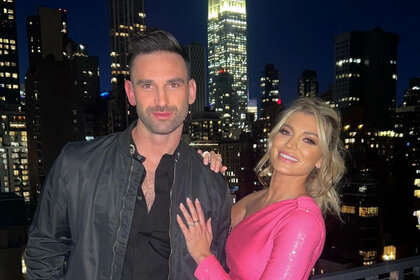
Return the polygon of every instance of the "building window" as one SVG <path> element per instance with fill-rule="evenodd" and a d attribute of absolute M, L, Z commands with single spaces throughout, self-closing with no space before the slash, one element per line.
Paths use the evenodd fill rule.
<path fill-rule="evenodd" d="M 359 207 L 359 216 L 362 217 L 373 217 L 378 216 L 378 207 Z"/>

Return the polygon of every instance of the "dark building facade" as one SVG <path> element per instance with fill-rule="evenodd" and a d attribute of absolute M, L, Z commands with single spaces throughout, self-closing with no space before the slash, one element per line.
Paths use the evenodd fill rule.
<path fill-rule="evenodd" d="M 334 93 L 334 102 L 342 111 L 344 120 L 356 124 L 368 123 L 374 127 L 382 129 L 389 127 L 391 123 L 390 117 L 395 109 L 397 70 L 397 47 L 399 39 L 398 35 L 393 33 L 386 33 L 382 30 L 378 28 L 371 31 L 353 31 L 336 35 L 335 38 L 335 70 Z"/>
<path fill-rule="evenodd" d="M 26 76 L 25 84 L 26 104 L 25 108 L 27 121 L 28 141 L 28 149 L 30 184 L 33 189 L 31 192 L 34 196 L 40 188 L 43 180 L 62 147 L 68 142 L 88 139 L 101 134 L 97 106 L 99 94 L 99 69 L 97 57 L 88 56 L 86 45 L 74 42 L 67 36 L 67 12 L 63 10 L 58 10 L 40 7 L 37 16 L 28 16 L 27 21 L 27 32 L 30 63 Z"/>
<path fill-rule="evenodd" d="M 183 47 L 184 51 L 188 57 L 190 61 L 191 65 L 191 77 L 195 80 L 197 87 L 196 98 L 195 102 L 191 106 L 191 113 L 204 112 L 204 107 L 208 106 L 207 91 L 207 76 L 206 53 L 206 48 L 198 43 L 192 43 Z"/>
<path fill-rule="evenodd" d="M 234 138 L 233 134 L 240 134 L 237 127 L 233 125 L 233 121 L 232 110 L 237 107 L 238 101 L 238 97 L 235 93 L 233 87 L 233 82 L 234 80 L 232 75 L 226 71 L 220 70 L 218 75 L 213 78 L 213 82 L 210 90 L 218 96 L 222 96 L 224 98 L 218 98 L 215 102 L 213 107 L 222 109 L 221 111 L 216 110 L 220 115 L 222 123 L 222 138 Z"/>
<path fill-rule="evenodd" d="M 267 114 L 271 107 L 281 104 L 280 93 L 280 75 L 278 70 L 276 70 L 274 64 L 266 64 L 264 71 L 261 72 L 260 85 L 261 89 L 260 110 L 260 118 L 265 119 L 269 115 Z"/>
<path fill-rule="evenodd" d="M 16 22 L 15 7 L 15 0 L 11 0 L 9 1 L 1 1 L 0 4 L 0 109 L 6 109 L 6 106 L 20 104 L 18 55 Z"/>
<path fill-rule="evenodd" d="M 305 69 L 302 73 L 298 80 L 298 96 L 301 97 L 315 97 L 318 95 L 319 89 L 319 84 L 317 80 L 317 74 L 315 70 L 313 70 Z"/>

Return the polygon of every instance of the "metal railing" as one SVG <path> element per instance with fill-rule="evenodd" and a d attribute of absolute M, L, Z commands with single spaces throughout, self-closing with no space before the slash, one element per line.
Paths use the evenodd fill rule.
<path fill-rule="evenodd" d="M 357 279 L 372 280 L 386 279 L 393 280 L 414 280 L 420 279 L 420 255 L 412 257 L 381 263 L 369 266 L 358 267 L 335 272 L 312 276 L 309 280 L 359 280 Z"/>

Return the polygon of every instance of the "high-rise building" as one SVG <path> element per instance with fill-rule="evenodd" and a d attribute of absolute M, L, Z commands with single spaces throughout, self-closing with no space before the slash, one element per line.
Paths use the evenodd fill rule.
<path fill-rule="evenodd" d="M 280 75 L 278 70 L 276 70 L 273 64 L 266 64 L 264 71 L 261 72 L 260 84 L 261 90 L 261 101 L 260 118 L 264 119 L 267 117 L 267 113 L 270 111 L 270 107 L 276 107 L 281 104 L 280 93 Z"/>
<path fill-rule="evenodd" d="M 99 69 L 97 57 L 88 56 L 86 45 L 74 42 L 67 35 L 67 11 L 40 7 L 37 15 L 27 17 L 27 24 L 28 47 L 30 62 L 25 81 L 25 107 L 27 123 L 28 141 L 29 177 L 32 190 L 31 195 L 36 195 L 44 178 L 61 149 L 67 142 L 83 140 L 101 134 L 98 130 L 97 103 L 99 95 Z"/>
<path fill-rule="evenodd" d="M 0 157 L 1 161 L 0 168 L 0 192 L 6 192 L 15 193 L 28 201 L 30 196 L 28 166 L 28 154 L 27 135 L 25 115 L 20 111 L 10 111 L 6 110 L 1 113 L 0 118 Z"/>
<path fill-rule="evenodd" d="M 120 74 L 123 78 L 129 74 L 129 59 L 128 42 L 129 34 L 146 30 L 145 22 L 144 1 L 142 0 L 110 0 L 110 13 L 111 18 L 110 27 L 110 37 L 111 47 L 110 49 L 112 82 L 115 86 Z"/>
<path fill-rule="evenodd" d="M 217 99 L 214 107 L 211 108 L 219 108 L 223 110 L 215 110 L 220 115 L 222 124 L 222 138 L 235 138 L 235 126 L 233 122 L 233 117 L 232 113 L 237 107 L 237 97 L 234 93 L 233 84 L 233 75 L 225 71 L 220 70 L 217 76 L 213 77 L 213 82 L 211 87 L 211 91 L 220 96 L 224 97 Z"/>
<path fill-rule="evenodd" d="M 66 45 L 69 41 L 67 34 L 67 11 L 62 9 L 54 9 L 43 7 L 38 8 L 38 15 L 32 15 L 27 17 L 27 30 L 28 54 L 30 67 L 34 66 L 39 60 L 44 59 L 47 55 L 53 56 L 56 61 L 63 61 L 65 55 Z"/>
<path fill-rule="evenodd" d="M 319 88 L 319 84 L 317 80 L 317 74 L 315 70 L 313 70 L 305 69 L 302 73 L 301 77 L 299 77 L 298 82 L 298 96 L 301 97 L 316 97 L 318 94 Z"/>
<path fill-rule="evenodd" d="M 387 33 L 377 28 L 371 31 L 353 31 L 336 35 L 335 38 L 335 71 L 334 94 L 334 103 L 342 110 L 344 122 L 351 121 L 355 124 L 368 123 L 373 127 L 383 129 L 388 127 L 391 123 L 390 116 L 395 110 L 397 71 L 397 47 L 399 38 L 397 34 L 391 33 Z"/>
<path fill-rule="evenodd" d="M 129 35 L 133 33 L 146 31 L 145 21 L 146 15 L 144 9 L 144 0 L 110 0 L 110 47 L 111 69 L 111 90 L 108 103 L 108 133 L 124 130 L 130 122 L 136 119 L 136 112 L 134 108 L 129 105 L 125 94 L 124 83 L 125 79 L 129 78 L 129 56 L 128 43 Z"/>
<path fill-rule="evenodd" d="M 4 108 L 11 104 L 19 104 L 20 100 L 19 95 L 19 78 L 18 59 L 17 36 L 16 24 L 15 5 L 15 0 L 0 1 L 0 108 Z"/>
<path fill-rule="evenodd" d="M 210 106 L 222 114 L 228 114 L 232 117 L 231 129 L 233 138 L 238 138 L 241 132 L 248 130 L 246 118 L 247 109 L 248 91 L 247 58 L 247 25 L 246 4 L 246 0 L 208 0 L 208 59 L 209 81 L 209 98 Z M 228 95 L 221 95 L 214 90 L 215 79 L 219 74 L 220 70 L 226 71 L 232 75 L 233 79 L 232 87 L 233 91 Z M 236 102 L 228 109 L 219 105 L 225 103 L 220 100 L 228 98 Z"/>
<path fill-rule="evenodd" d="M 198 43 L 192 43 L 183 47 L 184 51 L 188 57 L 190 61 L 191 65 L 191 77 L 195 80 L 197 87 L 196 96 L 196 100 L 191 106 L 191 112 L 193 113 L 204 112 L 204 108 L 209 105 L 208 104 L 206 92 L 207 92 L 207 84 L 206 53 L 206 48 Z"/>

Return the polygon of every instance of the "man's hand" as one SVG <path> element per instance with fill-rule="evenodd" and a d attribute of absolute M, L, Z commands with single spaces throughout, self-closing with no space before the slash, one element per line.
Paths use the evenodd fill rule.
<path fill-rule="evenodd" d="M 203 152 L 203 151 L 199 149 L 197 152 L 201 155 L 203 156 L 203 161 L 204 165 L 209 165 L 210 163 L 210 169 L 216 173 L 220 173 L 219 172 L 224 175 L 227 169 L 227 167 L 222 165 L 222 159 L 221 155 L 217 153 L 217 154 L 213 151 L 209 152 L 207 151 Z"/>

